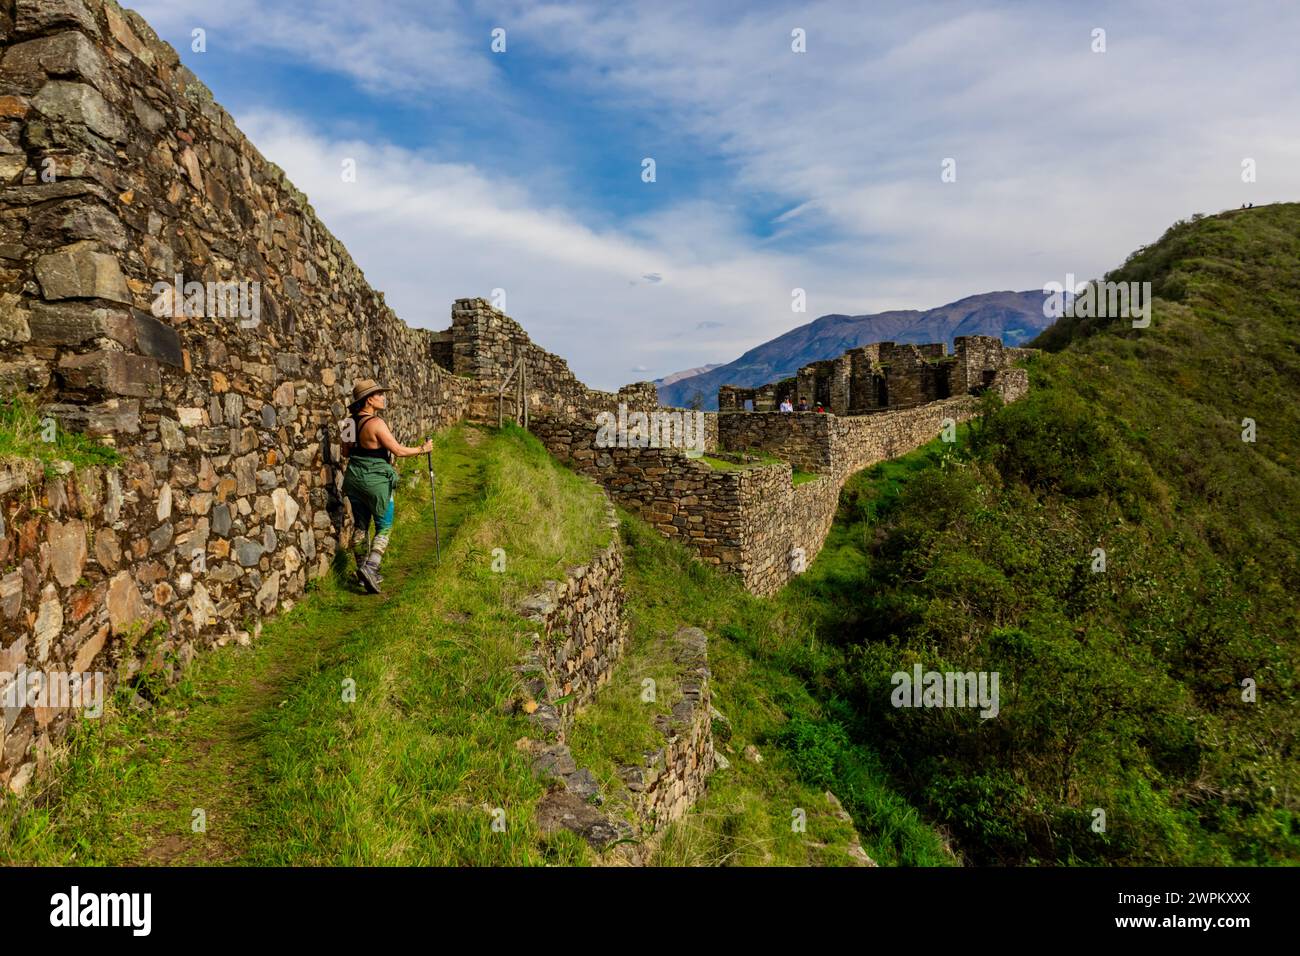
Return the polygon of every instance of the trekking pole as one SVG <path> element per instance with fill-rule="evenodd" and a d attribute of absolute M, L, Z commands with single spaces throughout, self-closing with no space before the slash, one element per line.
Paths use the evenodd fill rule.
<path fill-rule="evenodd" d="M 436 505 L 436 491 L 431 452 L 426 453 L 431 492 L 431 498 L 433 505 L 433 513 L 435 529 L 435 540 L 436 558 L 440 563 L 440 543 Z"/>

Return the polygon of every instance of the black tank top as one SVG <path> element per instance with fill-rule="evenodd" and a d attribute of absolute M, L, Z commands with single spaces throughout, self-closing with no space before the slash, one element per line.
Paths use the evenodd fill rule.
<path fill-rule="evenodd" d="M 363 448 L 360 443 L 363 419 L 375 418 L 377 416 L 353 414 L 352 418 L 354 425 L 354 435 L 356 439 L 350 453 L 351 457 L 376 458 L 383 460 L 391 464 L 390 453 L 382 447 L 371 449 Z"/>

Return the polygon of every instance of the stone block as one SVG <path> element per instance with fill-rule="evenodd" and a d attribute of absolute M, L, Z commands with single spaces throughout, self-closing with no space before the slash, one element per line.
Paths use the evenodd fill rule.
<path fill-rule="evenodd" d="M 41 413 L 50 415 L 68 427 L 95 436 L 107 435 L 119 432 L 133 434 L 139 432 L 139 401 L 134 399 L 112 399 L 95 405 L 73 404 L 52 404 L 41 407 Z"/>
<path fill-rule="evenodd" d="M 131 295 L 117 261 L 113 256 L 95 250 L 87 243 L 76 243 L 37 259 L 35 269 L 44 297 L 48 300 L 83 298 L 97 298 L 130 304 Z"/>
<path fill-rule="evenodd" d="M 32 99 L 32 106 L 42 114 L 52 120 L 82 125 L 105 139 L 120 143 L 127 142 L 126 126 L 120 116 L 110 105 L 99 91 L 89 84 L 50 79 Z"/>
<path fill-rule="evenodd" d="M 0 76 L 10 82 L 19 82 L 41 74 L 60 77 L 77 76 L 89 82 L 106 96 L 115 97 L 120 93 L 111 77 L 107 63 L 95 45 L 81 32 L 69 31 L 28 41 L 12 46 L 0 61 Z"/>
<path fill-rule="evenodd" d="M 140 353 L 176 367 L 184 367 L 184 356 L 179 336 L 174 328 L 143 312 L 137 310 L 133 313 L 137 348 Z"/>
<path fill-rule="evenodd" d="M 102 243 L 116 250 L 125 249 L 127 242 L 126 229 L 119 217 L 99 202 L 78 198 L 55 204 L 48 204 L 33 211 L 25 238 L 26 244 L 34 249 L 89 239 Z"/>
<path fill-rule="evenodd" d="M 29 320 L 32 343 L 44 345 L 75 345 L 96 338 L 109 338 L 130 349 L 134 348 L 136 340 L 133 322 L 129 311 L 96 306 L 90 303 L 70 301 L 53 302 L 37 302 L 32 305 Z"/>
<path fill-rule="evenodd" d="M 22 343 L 31 340 L 30 312 L 23 304 L 21 297 L 13 293 L 0 294 L 0 343 Z"/>
<path fill-rule="evenodd" d="M 86 530 L 84 522 L 75 519 L 65 523 L 51 523 L 49 527 L 48 538 L 54 575 L 60 585 L 68 587 L 76 583 L 81 576 L 88 554 L 86 538 Z"/>
<path fill-rule="evenodd" d="M 16 0 L 15 30 L 19 36 L 43 33 L 55 27 L 74 27 L 96 36 L 100 34 L 99 26 L 87 4 L 82 0 Z"/>
<path fill-rule="evenodd" d="M 123 16 L 118 11 L 113 3 L 106 3 L 103 8 L 110 34 L 127 52 L 133 56 L 141 57 L 147 53 L 147 48 Z"/>
<path fill-rule="evenodd" d="M 58 372 L 67 387 L 72 388 L 98 390 L 119 395 L 142 397 L 161 395 L 161 375 L 157 364 L 153 359 L 118 351 L 97 351 L 89 353 L 65 356 L 59 363 Z"/>
<path fill-rule="evenodd" d="M 11 362 L 0 362 L 0 396 L 7 396 L 26 390 L 40 390 L 48 384 L 51 376 L 49 364 L 35 357 L 23 357 Z"/>

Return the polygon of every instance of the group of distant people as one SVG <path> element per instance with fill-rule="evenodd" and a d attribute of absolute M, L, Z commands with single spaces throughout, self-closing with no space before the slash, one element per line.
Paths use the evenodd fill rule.
<path fill-rule="evenodd" d="M 781 403 L 779 407 L 780 412 L 786 413 L 796 411 L 788 396 Z M 801 412 L 811 411 L 807 401 L 801 398 L 797 410 Z M 815 409 L 816 413 L 826 413 L 822 404 L 818 403 Z"/>

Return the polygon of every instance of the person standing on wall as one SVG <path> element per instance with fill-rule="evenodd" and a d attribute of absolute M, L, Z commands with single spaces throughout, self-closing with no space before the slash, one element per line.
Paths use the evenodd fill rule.
<path fill-rule="evenodd" d="M 399 478 L 391 459 L 427 453 L 433 449 L 432 439 L 417 448 L 399 444 L 379 414 L 386 408 L 385 390 L 372 380 L 363 379 L 354 383 L 352 404 L 348 407 L 352 417 L 354 442 L 343 442 L 343 454 L 349 459 L 342 490 L 349 500 L 354 520 L 353 547 L 359 583 L 370 593 L 379 593 L 382 579 L 379 570 L 393 525 L 395 501 L 394 494 Z M 374 538 L 367 553 L 366 534 L 373 519 L 375 530 Z"/>

